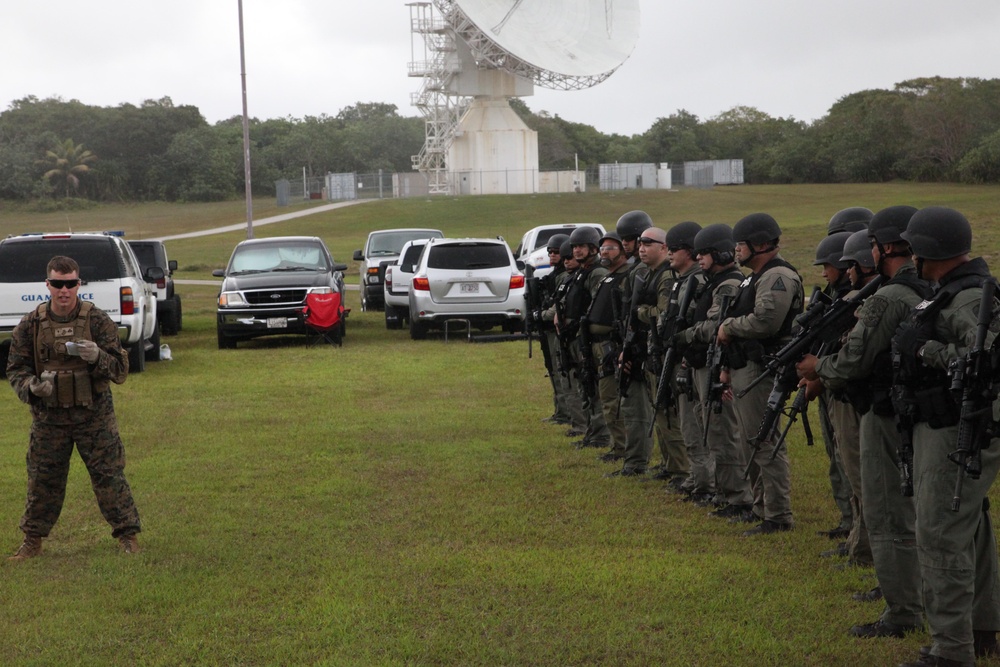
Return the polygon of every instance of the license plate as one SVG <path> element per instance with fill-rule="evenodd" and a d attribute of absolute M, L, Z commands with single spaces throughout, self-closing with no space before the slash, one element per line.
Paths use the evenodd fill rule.
<path fill-rule="evenodd" d="M 272 329 L 279 328 L 287 328 L 287 317 L 268 317 L 267 320 L 267 327 Z"/>
<path fill-rule="evenodd" d="M 479 283 L 460 283 L 460 293 L 465 294 L 475 294 L 479 293 Z"/>

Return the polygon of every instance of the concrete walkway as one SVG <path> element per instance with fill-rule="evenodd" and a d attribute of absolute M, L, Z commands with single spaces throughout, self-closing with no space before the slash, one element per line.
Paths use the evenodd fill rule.
<path fill-rule="evenodd" d="M 271 217 L 253 221 L 254 227 L 277 223 L 349 206 L 378 200 L 358 200 L 344 201 Z M 164 241 L 200 237 L 223 233 L 245 230 L 247 226 L 246 220 L 242 222 L 227 226 L 187 233 L 152 238 L 149 240 Z"/>

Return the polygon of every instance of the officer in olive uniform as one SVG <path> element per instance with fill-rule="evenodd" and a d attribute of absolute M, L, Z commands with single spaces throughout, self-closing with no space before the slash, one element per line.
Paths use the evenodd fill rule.
<path fill-rule="evenodd" d="M 559 290 L 571 276 L 565 265 L 566 258 L 572 260 L 571 248 L 568 244 L 569 236 L 564 234 L 555 234 L 549 240 L 547 246 L 550 264 L 554 269 L 541 279 L 545 296 L 544 309 L 539 319 L 544 323 L 545 333 L 551 361 L 550 378 L 553 386 L 555 410 L 553 416 L 541 421 L 570 425 L 572 430 L 586 432 L 586 421 L 577 387 L 573 383 L 569 370 L 572 366 L 571 360 L 566 358 L 553 323 L 556 311 L 555 301 L 561 295 L 564 299 L 565 293 Z M 567 243 L 568 257 L 562 255 L 562 245 Z"/>
<path fill-rule="evenodd" d="M 642 476 L 646 474 L 652 449 L 652 439 L 648 434 L 648 426 L 652 416 L 651 398 L 643 375 L 643 366 L 649 332 L 649 327 L 638 321 L 636 308 L 639 304 L 633 301 L 633 297 L 639 298 L 644 289 L 636 289 L 637 281 L 641 288 L 648 280 L 648 269 L 638 258 L 639 238 L 644 231 L 652 227 L 652 219 L 643 211 L 632 211 L 623 215 L 617 222 L 616 229 L 630 262 L 625 278 L 620 286 L 622 307 L 620 311 L 619 329 L 622 340 L 622 353 L 619 358 L 619 383 L 621 414 L 626 430 L 626 450 L 622 469 L 610 474 L 628 477 Z"/>
<path fill-rule="evenodd" d="M 852 627 L 851 634 L 860 637 L 901 636 L 923 624 L 923 608 L 915 526 L 915 506 L 912 498 L 902 494 L 900 486 L 901 442 L 897 424 L 898 417 L 890 396 L 892 378 L 891 341 L 899 324 L 908 318 L 914 307 L 930 294 L 929 285 L 918 278 L 912 262 L 910 245 L 901 237 L 916 209 L 908 206 L 894 206 L 879 211 L 871 221 L 867 234 L 876 269 L 887 280 L 858 310 L 858 322 L 837 354 L 820 359 L 808 354 L 796 365 L 799 375 L 811 381 L 820 380 L 824 387 L 844 389 L 848 394 L 870 403 L 870 408 L 862 411 L 860 426 L 861 505 L 880 591 L 885 600 L 885 608 L 877 622 Z"/>
<path fill-rule="evenodd" d="M 694 369 L 694 383 L 703 421 L 701 439 L 706 440 L 712 455 L 715 473 L 716 504 L 722 505 L 709 514 L 714 517 L 732 519 L 751 515 L 753 500 L 750 484 L 743 474 L 746 464 L 745 449 L 739 441 L 739 431 L 733 401 L 720 401 L 709 407 L 710 370 L 707 365 L 707 352 L 718 330 L 723 298 L 734 299 L 745 276 L 735 267 L 735 245 L 729 225 L 718 223 L 706 226 L 697 233 L 693 242 L 699 265 L 707 279 L 696 294 L 690 316 L 691 326 L 677 334 L 678 341 L 683 346 L 685 363 Z"/>
<path fill-rule="evenodd" d="M 625 278 L 628 269 L 627 258 L 617 232 L 607 232 L 600 240 L 600 263 L 606 272 L 599 282 L 586 317 L 592 356 L 595 363 L 599 398 L 603 414 L 611 439 L 611 449 L 599 458 L 606 462 L 620 461 L 624 459 L 626 443 L 626 430 L 618 408 L 618 387 L 615 370 L 620 349 L 616 337 L 617 314 L 620 284 Z"/>
<path fill-rule="evenodd" d="M 676 408 L 689 465 L 689 473 L 678 483 L 671 482 L 673 487 L 686 495 L 685 500 L 706 506 L 713 502 L 716 490 L 715 479 L 715 463 L 710 448 L 703 440 L 703 427 L 702 404 L 696 397 L 693 367 L 685 363 L 678 366 L 677 376 Z M 697 222 L 685 221 L 671 227 L 667 232 L 666 239 L 670 268 L 676 275 L 676 288 L 670 296 L 675 308 L 680 302 L 689 300 L 686 292 L 693 290 L 690 296 L 691 301 L 707 280 L 695 259 L 694 240 L 701 227 Z"/>
<path fill-rule="evenodd" d="M 989 510 L 988 492 L 1000 468 L 1000 443 L 996 437 L 986 441 L 981 453 L 981 472 L 977 479 L 963 473 L 961 489 L 956 484 L 960 469 L 949 458 L 956 450 L 959 439 L 959 407 L 950 388 L 949 367 L 953 361 L 965 357 L 977 334 L 983 284 L 991 275 L 983 258 L 970 258 L 972 231 L 967 219 L 957 211 L 943 207 L 927 207 L 914 213 L 902 237 L 912 248 L 920 277 L 938 285 L 933 298 L 918 305 L 893 339 L 893 351 L 898 357 L 902 387 L 900 406 L 914 408 L 913 449 L 913 476 L 916 510 L 916 536 L 923 588 L 924 609 L 933 643 L 917 661 L 907 665 L 975 665 L 975 657 L 998 655 L 996 633 L 1000 628 L 1000 577 L 998 573 L 997 545 Z M 1000 305 L 994 295 L 985 346 L 988 351 L 1000 328 Z M 996 417 L 997 404 L 988 419 Z"/>
<path fill-rule="evenodd" d="M 764 369 L 763 359 L 767 354 L 775 352 L 790 340 L 794 318 L 802 309 L 804 299 L 801 279 L 794 268 L 780 257 L 778 244 L 781 230 L 774 218 L 765 213 L 755 213 L 740 219 L 733 228 L 737 261 L 753 272 L 742 283 L 729 317 L 721 323 L 717 335 L 718 341 L 727 347 L 727 357 L 730 369 L 721 379 L 731 384 L 734 393 L 741 393 Z M 782 446 L 772 460 L 771 453 L 775 432 L 767 433 L 755 448 L 749 444 L 756 436 L 767 406 L 770 388 L 763 382 L 735 401 L 736 414 L 750 467 L 751 482 L 754 494 L 754 515 L 763 521 L 754 528 L 744 532 L 744 537 L 792 530 L 793 524 L 790 495 L 790 471 L 787 450 Z"/>
<path fill-rule="evenodd" d="M 851 503 L 853 490 L 845 472 L 837 444 L 837 438 L 832 422 L 831 408 L 829 396 L 824 393 L 818 397 L 820 423 L 827 455 L 830 461 L 828 472 L 834 501 L 841 513 L 841 518 L 837 526 L 819 533 L 833 539 L 845 538 L 849 536 L 854 519 Z M 845 231 L 831 232 L 817 246 L 815 259 L 812 265 L 822 267 L 823 276 L 827 284 L 823 290 L 824 294 L 834 299 L 840 298 L 850 291 L 850 280 L 847 274 L 848 263 L 842 259 L 843 247 L 851 232 Z M 844 550 L 838 549 L 824 554 L 842 553 L 846 555 L 846 544 Z"/>
<path fill-rule="evenodd" d="M 595 367 L 587 361 L 589 355 L 583 355 L 585 317 L 600 281 L 607 272 L 598 262 L 598 248 L 600 244 L 600 232 L 593 226 L 579 226 L 570 234 L 569 241 L 574 259 L 579 265 L 566 291 L 565 309 L 562 315 L 557 313 L 555 320 L 557 331 L 568 340 L 567 345 L 577 368 L 581 400 L 587 419 L 587 426 L 582 443 L 587 446 L 603 447 L 610 444 L 610 437 L 597 395 Z"/>
<path fill-rule="evenodd" d="M 46 272 L 50 300 L 24 316 L 13 331 L 6 376 L 20 399 L 29 405 L 33 418 L 27 455 L 28 485 L 26 506 L 20 525 L 25 540 L 10 560 L 22 560 L 42 554 L 42 544 L 59 517 L 63 503 L 72 452 L 75 445 L 89 473 L 99 507 L 124 553 L 139 551 L 136 535 L 140 530 L 140 521 L 124 471 L 125 455 L 114 411 L 110 383 L 123 384 L 128 374 L 128 359 L 120 344 L 116 326 L 105 312 L 78 298 L 80 279 L 78 263 L 69 257 L 58 256 L 49 261 Z"/>

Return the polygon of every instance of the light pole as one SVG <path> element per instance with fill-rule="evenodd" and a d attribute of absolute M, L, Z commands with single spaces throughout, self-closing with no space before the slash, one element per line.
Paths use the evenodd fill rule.
<path fill-rule="evenodd" d="M 251 172 L 250 155 L 249 124 L 247 106 L 247 95 L 243 21 L 243 9 L 242 0 L 238 0 L 239 22 L 240 57 L 242 92 L 242 110 L 245 180 L 247 227 L 247 239 L 253 239 L 252 204 Z"/>

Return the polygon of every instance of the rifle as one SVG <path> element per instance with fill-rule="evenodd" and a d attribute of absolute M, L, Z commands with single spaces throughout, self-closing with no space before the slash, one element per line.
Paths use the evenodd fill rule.
<path fill-rule="evenodd" d="M 762 373 L 736 395 L 740 399 L 769 375 L 777 375 L 788 366 L 792 366 L 818 344 L 835 342 L 856 323 L 855 312 L 858 306 L 881 286 L 884 279 L 880 274 L 852 296 L 833 300 L 829 296 L 818 293 L 819 298 L 804 312 L 795 318 L 799 329 L 792 339 L 776 353 L 770 357 Z"/>
<path fill-rule="evenodd" d="M 910 497 L 914 496 L 913 475 L 914 451 L 913 447 L 912 434 L 915 421 L 915 405 L 911 389 L 904 383 L 900 381 L 902 370 L 902 361 L 900 352 L 894 349 L 892 353 L 893 383 L 891 392 L 895 424 L 899 437 L 896 451 L 900 469 L 900 494 L 905 497 Z"/>
<path fill-rule="evenodd" d="M 526 281 L 526 304 L 525 331 L 528 341 L 528 358 L 532 359 L 532 341 L 533 335 L 537 335 L 542 352 L 545 366 L 549 374 L 553 374 L 553 366 L 551 356 L 542 326 L 541 313 L 543 306 L 543 301 L 541 279 L 531 275 Z M 533 274 L 533 268 L 529 271 Z"/>
<path fill-rule="evenodd" d="M 646 343 L 640 338 L 640 331 L 636 325 L 638 297 L 645 285 L 646 274 L 637 274 L 634 279 L 632 292 L 628 307 L 627 318 L 625 322 L 622 345 L 621 362 L 616 369 L 616 377 L 618 385 L 618 401 L 616 414 L 620 414 L 622 399 L 627 396 L 629 386 L 636 370 L 635 365 L 642 358 L 642 351 L 638 348 Z M 629 370 L 625 370 L 627 366 Z"/>
<path fill-rule="evenodd" d="M 775 376 L 773 387 L 767 401 L 767 406 L 757 433 L 750 441 L 753 450 L 744 473 L 744 478 L 748 479 L 754 459 L 759 450 L 761 445 L 775 428 L 778 418 L 785 413 L 784 407 L 790 394 L 795 390 L 799 382 L 794 365 L 790 364 L 782 368 L 781 372 Z M 776 456 L 782 443 L 783 436 L 777 439 L 770 455 L 772 461 Z"/>
<path fill-rule="evenodd" d="M 668 340 L 663 359 L 662 366 L 659 376 L 653 404 L 653 416 L 648 430 L 649 436 L 653 434 L 657 412 L 666 408 L 673 398 L 673 392 L 670 381 L 679 355 L 678 347 L 674 340 L 675 334 L 687 327 L 686 314 L 694 297 L 696 291 L 697 275 L 691 275 L 682 287 L 683 295 L 679 303 L 671 301 L 664 318 L 664 326 L 662 331 L 656 332 L 654 323 L 654 340 Z M 690 397 L 692 388 L 689 384 L 685 389 Z"/>
<path fill-rule="evenodd" d="M 948 455 L 948 459 L 959 466 L 951 508 L 955 513 L 960 509 L 962 488 L 966 476 L 975 480 L 980 478 L 982 470 L 982 447 L 989 447 L 990 439 L 1000 432 L 999 424 L 992 419 L 992 404 L 1000 392 L 995 377 L 998 366 L 998 349 L 996 340 L 990 348 L 986 348 L 986 339 L 994 314 L 993 302 L 1000 289 L 995 277 L 984 281 L 974 342 L 965 356 L 953 360 L 948 367 L 952 379 L 951 390 L 961 397 L 961 410 L 959 422 L 959 432 L 956 450 Z"/>
<path fill-rule="evenodd" d="M 593 354 L 593 343 L 589 329 L 589 323 L 585 317 L 580 321 L 579 330 L 579 344 L 581 351 L 582 362 L 579 371 L 580 380 L 583 391 L 583 408 L 589 410 L 597 395 L 596 363 Z"/>
<path fill-rule="evenodd" d="M 802 385 L 798 390 L 788 410 L 778 414 L 784 414 L 788 420 L 774 444 L 769 459 L 773 461 L 776 457 L 791 428 L 801 415 L 807 446 L 814 446 L 814 439 L 808 419 L 808 408 L 807 385 Z M 760 442 L 766 439 L 767 433 L 759 431 L 754 440 Z M 824 356 L 826 346 L 824 342 L 816 352 L 816 356 Z M 767 421 L 767 415 L 764 420 Z"/>
<path fill-rule="evenodd" d="M 722 409 L 722 397 L 728 385 L 720 381 L 721 370 L 724 364 L 724 346 L 719 344 L 717 339 L 718 331 L 718 326 L 727 316 L 732 300 L 732 295 L 721 296 L 718 322 L 713 331 L 712 338 L 707 353 L 707 361 L 708 375 L 703 414 L 704 419 L 703 446 L 707 446 L 710 420 L 710 414 L 720 414 Z"/>

